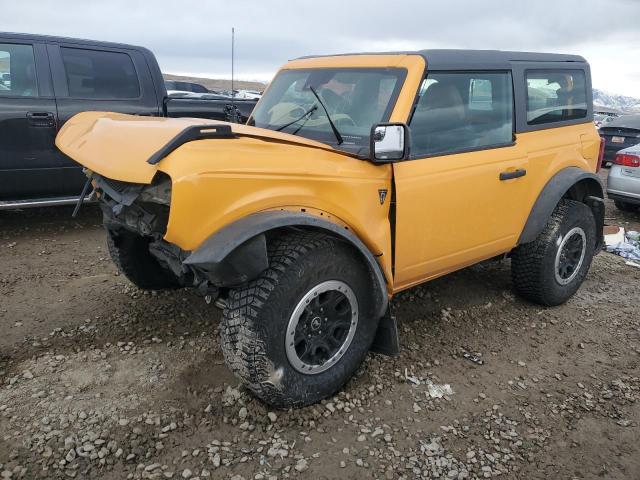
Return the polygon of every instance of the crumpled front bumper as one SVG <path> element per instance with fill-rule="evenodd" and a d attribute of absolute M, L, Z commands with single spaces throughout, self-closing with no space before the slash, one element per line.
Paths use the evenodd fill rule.
<path fill-rule="evenodd" d="M 171 271 L 184 287 L 196 287 L 203 295 L 210 295 L 220 287 L 228 287 L 241 284 L 253 278 L 268 267 L 265 235 L 259 235 L 244 242 L 222 257 L 206 246 L 193 252 L 186 251 L 174 244 L 164 240 L 169 216 L 171 197 L 171 179 L 163 174 L 158 174 L 150 185 L 128 183 L 109 179 L 92 173 L 92 179 L 103 213 L 103 220 L 106 228 L 112 231 L 123 229 L 153 239 L 149 244 L 149 251 L 163 266 Z"/>

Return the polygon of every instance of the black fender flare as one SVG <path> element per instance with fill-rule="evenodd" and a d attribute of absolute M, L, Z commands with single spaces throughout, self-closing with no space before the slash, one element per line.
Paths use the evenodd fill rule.
<path fill-rule="evenodd" d="M 381 267 L 371 252 L 361 240 L 348 228 L 309 213 L 284 210 L 275 210 L 251 214 L 224 227 L 212 235 L 184 260 L 185 264 L 199 267 L 205 271 L 214 284 L 221 286 L 232 286 L 251 280 L 268 267 L 265 232 L 286 227 L 304 227 L 332 233 L 350 244 L 357 249 L 368 266 L 371 274 L 375 291 L 376 310 L 381 318 L 385 314 L 388 304 L 386 281 Z"/>
<path fill-rule="evenodd" d="M 586 203 L 593 211 L 598 231 L 601 232 L 604 224 L 604 190 L 602 182 L 596 174 L 574 167 L 568 167 L 556 173 L 546 184 L 538 196 L 531 210 L 519 239 L 518 244 L 533 242 L 545 227 L 553 211 L 562 198 L 569 198 Z M 602 243 L 602 232 L 596 246 L 599 250 Z"/>

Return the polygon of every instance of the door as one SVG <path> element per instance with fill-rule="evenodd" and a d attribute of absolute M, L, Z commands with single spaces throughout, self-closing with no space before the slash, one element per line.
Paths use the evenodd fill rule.
<path fill-rule="evenodd" d="M 394 164 L 396 195 L 395 281 L 396 288 L 404 288 L 510 250 L 515 245 L 525 219 L 528 183 L 526 172 L 528 164 L 526 152 L 513 140 L 513 86 L 510 72 L 430 72 L 422 83 L 415 109 L 409 124 L 411 139 L 411 159 Z"/>
<path fill-rule="evenodd" d="M 61 127 L 73 115 L 83 111 L 106 111 L 139 115 L 158 115 L 159 107 L 149 69 L 142 54 L 136 50 L 107 48 L 72 44 L 49 44 L 48 49 L 58 110 L 59 123 Z M 78 195 L 86 179 L 79 165 L 57 150 L 57 159 L 64 171 L 66 189 Z"/>
<path fill-rule="evenodd" d="M 56 105 L 51 86 L 49 68 L 44 45 L 14 41 L 0 38 L 0 201 L 41 197 L 51 190 L 51 183 L 47 173 L 55 163 L 55 139 L 57 123 Z"/>

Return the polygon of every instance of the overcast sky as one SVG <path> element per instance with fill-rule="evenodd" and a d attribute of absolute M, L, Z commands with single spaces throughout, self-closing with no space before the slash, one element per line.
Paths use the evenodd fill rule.
<path fill-rule="evenodd" d="M 230 77 L 230 29 L 236 27 L 236 78 L 268 81 L 278 67 L 289 59 L 311 54 L 432 48 L 477 48 L 557 52 L 582 54 L 591 64 L 594 87 L 614 93 L 640 97 L 640 0 L 536 0 L 530 1 L 506 0 L 388 0 L 262 1 L 156 0 L 147 1 L 127 0 L 0 0 L 0 30 L 60 35 L 137 44 L 150 48 L 156 55 L 164 72 L 224 78 Z"/>

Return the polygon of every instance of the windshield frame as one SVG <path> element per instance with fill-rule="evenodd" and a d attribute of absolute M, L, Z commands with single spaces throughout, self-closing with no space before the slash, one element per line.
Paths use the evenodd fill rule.
<path fill-rule="evenodd" d="M 386 107 L 380 119 L 377 123 L 384 123 L 389 121 L 394 110 L 405 83 L 408 74 L 408 70 L 405 66 L 382 67 L 378 66 L 338 67 L 324 67 L 283 68 L 277 72 L 270 84 L 273 84 L 280 75 L 286 72 L 311 72 L 320 70 L 342 72 L 357 72 L 392 73 L 397 76 L 397 81 L 390 96 Z M 335 137 L 319 138 L 315 135 L 310 135 L 302 129 L 296 135 L 326 144 L 336 149 L 345 151 L 349 153 L 356 154 L 369 149 L 370 131 L 362 137 L 362 143 L 339 143 Z M 247 121 L 247 125 L 255 126 L 254 112 L 268 97 L 270 88 L 267 88 L 262 97 L 254 109 Z M 275 125 L 267 127 L 257 127 L 275 131 Z M 345 134 L 341 131 L 342 136 L 346 138 L 352 138 L 353 135 Z M 291 133 L 282 131 L 282 133 Z"/>

